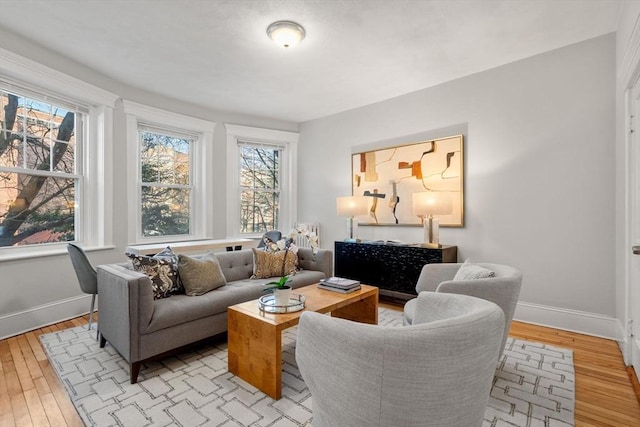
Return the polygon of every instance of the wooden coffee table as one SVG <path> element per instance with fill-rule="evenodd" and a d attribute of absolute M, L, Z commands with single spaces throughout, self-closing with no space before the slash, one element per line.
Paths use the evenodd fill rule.
<path fill-rule="evenodd" d="M 282 330 L 297 325 L 301 314 L 306 311 L 329 313 L 333 316 L 364 323 L 378 324 L 378 288 L 362 284 L 360 290 L 347 294 L 318 289 L 316 284 L 292 290 L 306 297 L 304 310 L 292 313 L 267 313 L 260 311 L 257 300 L 241 303 L 228 308 L 228 370 L 259 389 L 274 399 L 281 398 L 282 382 Z"/>

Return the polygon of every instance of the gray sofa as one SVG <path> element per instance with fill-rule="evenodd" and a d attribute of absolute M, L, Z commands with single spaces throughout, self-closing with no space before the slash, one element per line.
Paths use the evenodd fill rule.
<path fill-rule="evenodd" d="M 226 285 L 200 296 L 189 296 L 182 294 L 154 300 L 150 279 L 147 275 L 132 270 L 127 263 L 101 265 L 97 267 L 98 277 L 100 347 L 104 347 L 107 342 L 115 348 L 130 365 L 130 379 L 132 384 L 136 382 L 142 362 L 184 346 L 227 331 L 227 307 L 261 297 L 263 284 L 275 279 L 250 279 L 253 272 L 253 252 L 249 250 L 216 253 L 226 280 Z M 314 258 L 310 248 L 300 248 L 298 254 L 301 270 L 293 276 L 292 285 L 293 289 L 319 282 L 322 278 L 331 276 L 333 271 L 333 253 L 329 250 L 319 250 Z"/>

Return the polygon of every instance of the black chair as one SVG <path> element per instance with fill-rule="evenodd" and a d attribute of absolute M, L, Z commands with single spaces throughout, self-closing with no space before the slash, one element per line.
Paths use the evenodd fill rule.
<path fill-rule="evenodd" d="M 82 291 L 88 294 L 92 294 L 92 299 L 90 309 L 88 330 L 90 330 L 92 323 L 96 296 L 98 292 L 97 285 L 97 273 L 91 264 L 85 253 L 81 248 L 74 244 L 68 244 L 67 249 L 69 254 Z"/>

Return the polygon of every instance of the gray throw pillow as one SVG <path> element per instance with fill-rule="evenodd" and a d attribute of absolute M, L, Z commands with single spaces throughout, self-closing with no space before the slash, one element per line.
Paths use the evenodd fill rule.
<path fill-rule="evenodd" d="M 453 279 L 455 281 L 468 280 L 489 278 L 495 276 L 495 272 L 492 271 L 476 264 L 474 264 L 468 261 L 464 262 L 455 275 Z"/>
<path fill-rule="evenodd" d="M 219 262 L 213 253 L 208 253 L 199 260 L 182 254 L 178 255 L 178 269 L 182 284 L 187 295 L 192 296 L 202 295 L 212 290 L 216 289 L 225 285 L 226 281 Z"/>

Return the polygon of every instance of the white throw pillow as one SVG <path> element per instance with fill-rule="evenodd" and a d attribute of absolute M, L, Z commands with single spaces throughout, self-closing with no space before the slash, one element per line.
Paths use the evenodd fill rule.
<path fill-rule="evenodd" d="M 493 277 L 495 276 L 495 272 L 481 266 L 472 263 L 467 260 L 462 265 L 459 269 L 455 275 L 453 279 L 454 281 L 467 280 L 481 279 Z"/>

